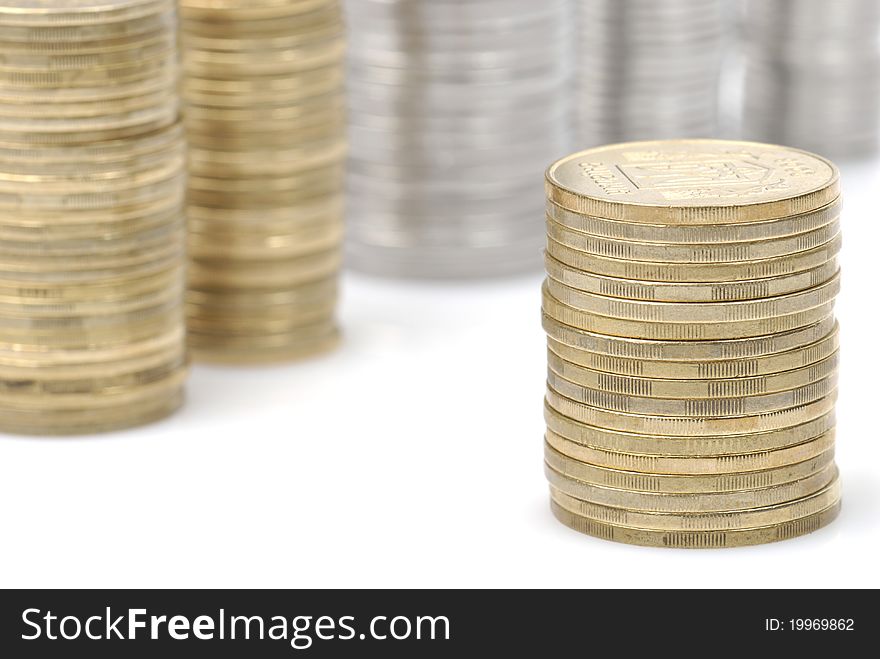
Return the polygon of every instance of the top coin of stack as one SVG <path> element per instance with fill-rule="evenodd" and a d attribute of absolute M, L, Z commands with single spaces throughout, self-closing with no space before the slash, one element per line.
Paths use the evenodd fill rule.
<path fill-rule="evenodd" d="M 307 355 L 336 345 L 337 330 L 334 318 L 341 256 L 344 163 L 346 154 L 344 93 L 344 28 L 338 0 L 183 0 L 181 4 L 185 76 L 183 86 L 187 132 L 190 148 L 189 215 L 189 284 L 187 301 L 190 344 L 195 356 L 217 361 L 271 361 Z"/>
<path fill-rule="evenodd" d="M 545 457 L 554 513 L 564 523 L 586 533 L 623 542 L 672 547 L 718 547 L 769 542 L 810 532 L 831 521 L 839 509 L 839 485 L 833 457 L 838 342 L 833 307 L 840 283 L 836 257 L 840 248 L 838 172 L 832 164 L 806 152 L 755 143 L 703 140 L 630 143 L 597 148 L 561 160 L 547 171 L 547 278 L 543 292 L 543 323 L 549 337 Z"/>
<path fill-rule="evenodd" d="M 173 0 L 13 0 L 0 7 L 0 339 L 0 429 L 12 432 L 47 434 L 92 432 L 139 424 L 165 415 L 180 404 L 185 370 L 183 318 L 183 281 L 185 154 L 182 130 L 178 122 L 176 20 Z"/>

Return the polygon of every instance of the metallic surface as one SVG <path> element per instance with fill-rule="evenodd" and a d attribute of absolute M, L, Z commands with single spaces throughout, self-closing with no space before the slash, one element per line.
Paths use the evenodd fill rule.
<path fill-rule="evenodd" d="M 180 405 L 186 372 L 183 319 L 184 183 L 185 148 L 178 115 L 175 5 L 165 0 L 69 0 L 58 2 L 14 0 L 0 8 L 0 209 L 0 431 L 32 434 L 92 433 L 141 424 L 166 416 Z"/>
<path fill-rule="evenodd" d="M 188 193 L 189 228 L 188 241 L 189 266 L 187 304 L 189 343 L 196 358 L 228 363 L 269 362 L 306 357 L 330 349 L 339 341 L 335 318 L 342 233 L 344 163 L 347 152 L 343 84 L 345 37 L 341 5 L 335 0 L 291 0 L 223 1 L 184 0 L 181 4 L 184 71 L 183 92 L 187 133 L 190 146 Z"/>
<path fill-rule="evenodd" d="M 349 60 L 349 92 L 351 151 L 348 181 L 350 198 L 347 258 L 353 268 L 378 274 L 407 277 L 486 277 L 540 268 L 541 210 L 540 171 L 568 148 L 570 116 L 567 95 L 572 70 L 570 0 L 536 3 L 525 0 L 441 0 L 435 3 L 412 0 L 351 0 L 345 4 L 353 29 Z"/>
<path fill-rule="evenodd" d="M 548 336 L 545 472 L 550 483 L 553 513 L 566 525 L 590 535 L 637 544 L 676 547 L 719 547 L 775 541 L 813 531 L 832 520 L 839 508 L 840 488 L 834 457 L 834 410 L 837 394 L 838 332 L 832 309 L 841 284 L 836 255 L 840 248 L 838 173 L 830 162 L 802 151 L 746 142 L 675 140 L 621 144 L 580 152 L 551 166 L 547 174 L 547 278 L 543 290 L 543 324 Z"/>

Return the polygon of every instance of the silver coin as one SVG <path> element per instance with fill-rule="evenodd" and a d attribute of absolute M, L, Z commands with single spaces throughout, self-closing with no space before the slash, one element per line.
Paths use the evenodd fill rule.
<path fill-rule="evenodd" d="M 358 26 L 349 43 L 348 83 L 350 126 L 348 261 L 351 266 L 372 273 L 395 276 L 481 277 L 539 268 L 542 248 L 543 172 L 547 164 L 570 149 L 571 117 L 568 93 L 574 68 L 570 51 L 574 36 L 571 0 L 551 0 L 537 4 L 531 0 L 439 0 L 428 3 L 405 0 L 347 0 L 348 23 Z"/>
<path fill-rule="evenodd" d="M 837 157 L 855 156 L 876 152 L 880 144 L 880 6 L 875 0 L 842 0 L 832 3 L 815 0 L 765 2 L 749 0 L 745 6 L 743 21 L 745 72 L 743 107 L 743 132 L 746 137 L 795 146 Z"/>

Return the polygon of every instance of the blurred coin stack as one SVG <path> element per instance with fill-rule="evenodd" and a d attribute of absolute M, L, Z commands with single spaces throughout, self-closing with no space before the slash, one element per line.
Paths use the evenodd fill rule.
<path fill-rule="evenodd" d="M 183 295 L 185 148 L 178 120 L 176 18 L 173 0 L 10 0 L 0 7 L 0 330 L 0 430 L 18 433 L 48 434 L 89 433 L 140 424 L 167 415 L 180 404 L 185 373 Z"/>
<path fill-rule="evenodd" d="M 570 0 L 495 0 L 348 0 L 346 6 L 353 29 L 349 59 L 349 86 L 351 155 L 348 182 L 350 197 L 347 257 L 353 268 L 381 275 L 412 277 L 473 277 L 492 276 L 540 268 L 541 231 L 533 220 L 540 211 L 542 195 L 536 184 L 545 165 L 568 150 L 570 108 L 566 100 L 571 68 Z"/>
<path fill-rule="evenodd" d="M 267 362 L 306 356 L 334 347 L 338 339 L 335 313 L 341 253 L 345 154 L 344 61 L 345 42 L 341 8 L 337 0 L 181 0 L 185 120 L 190 145 L 188 326 L 190 346 L 196 358 L 228 362 Z"/>
<path fill-rule="evenodd" d="M 712 137 L 718 133 L 720 80 L 725 23 L 721 0 L 577 0 L 578 22 L 576 93 L 576 124 L 579 142 L 586 146 L 641 139 Z"/>
<path fill-rule="evenodd" d="M 744 134 L 749 137 L 813 150 L 827 155 L 844 156 L 868 154 L 877 150 L 880 133 L 880 3 L 876 0 L 776 0 L 751 0 L 745 6 L 745 57 L 746 75 L 743 124 Z"/>
<path fill-rule="evenodd" d="M 628 543 L 674 547 L 720 547 L 771 542 L 811 532 L 832 520 L 839 509 L 839 485 L 834 458 L 834 407 L 836 398 L 838 331 L 832 308 L 840 284 L 836 257 L 840 248 L 838 174 L 832 164 L 805 152 L 753 143 L 705 140 L 632 143 L 594 149 L 560 160 L 547 173 L 547 278 L 543 291 L 543 323 L 549 337 L 545 461 L 555 516 L 571 527 L 594 536 Z"/>

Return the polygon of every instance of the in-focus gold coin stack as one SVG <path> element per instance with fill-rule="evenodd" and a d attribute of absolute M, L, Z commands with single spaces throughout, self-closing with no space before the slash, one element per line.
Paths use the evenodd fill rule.
<path fill-rule="evenodd" d="M 342 235 L 344 164 L 346 154 L 344 96 L 344 30 L 339 0 L 182 0 L 185 121 L 190 144 L 188 325 L 190 346 L 197 358 L 226 362 L 260 362 L 302 357 L 331 348 L 338 342 L 335 312 Z"/>
<path fill-rule="evenodd" d="M 180 405 L 185 374 L 183 303 L 185 152 L 177 98 L 178 59 L 175 3 L 171 0 L 8 0 L 0 8 L 0 336 L 0 431 L 46 434 L 87 433 L 140 424 L 164 416 Z"/>
<path fill-rule="evenodd" d="M 549 337 L 545 469 L 551 485 L 552 511 L 564 524 L 590 535 L 633 544 L 693 548 L 734 546 L 777 541 L 811 532 L 830 522 L 839 511 L 840 491 L 834 457 L 834 410 L 837 383 L 838 331 L 832 308 L 839 286 L 837 255 L 840 248 L 838 172 L 832 164 L 806 152 L 756 143 L 698 140 L 640 142 L 603 147 L 566 157 L 547 170 L 547 278 L 543 291 L 543 323 Z"/>

